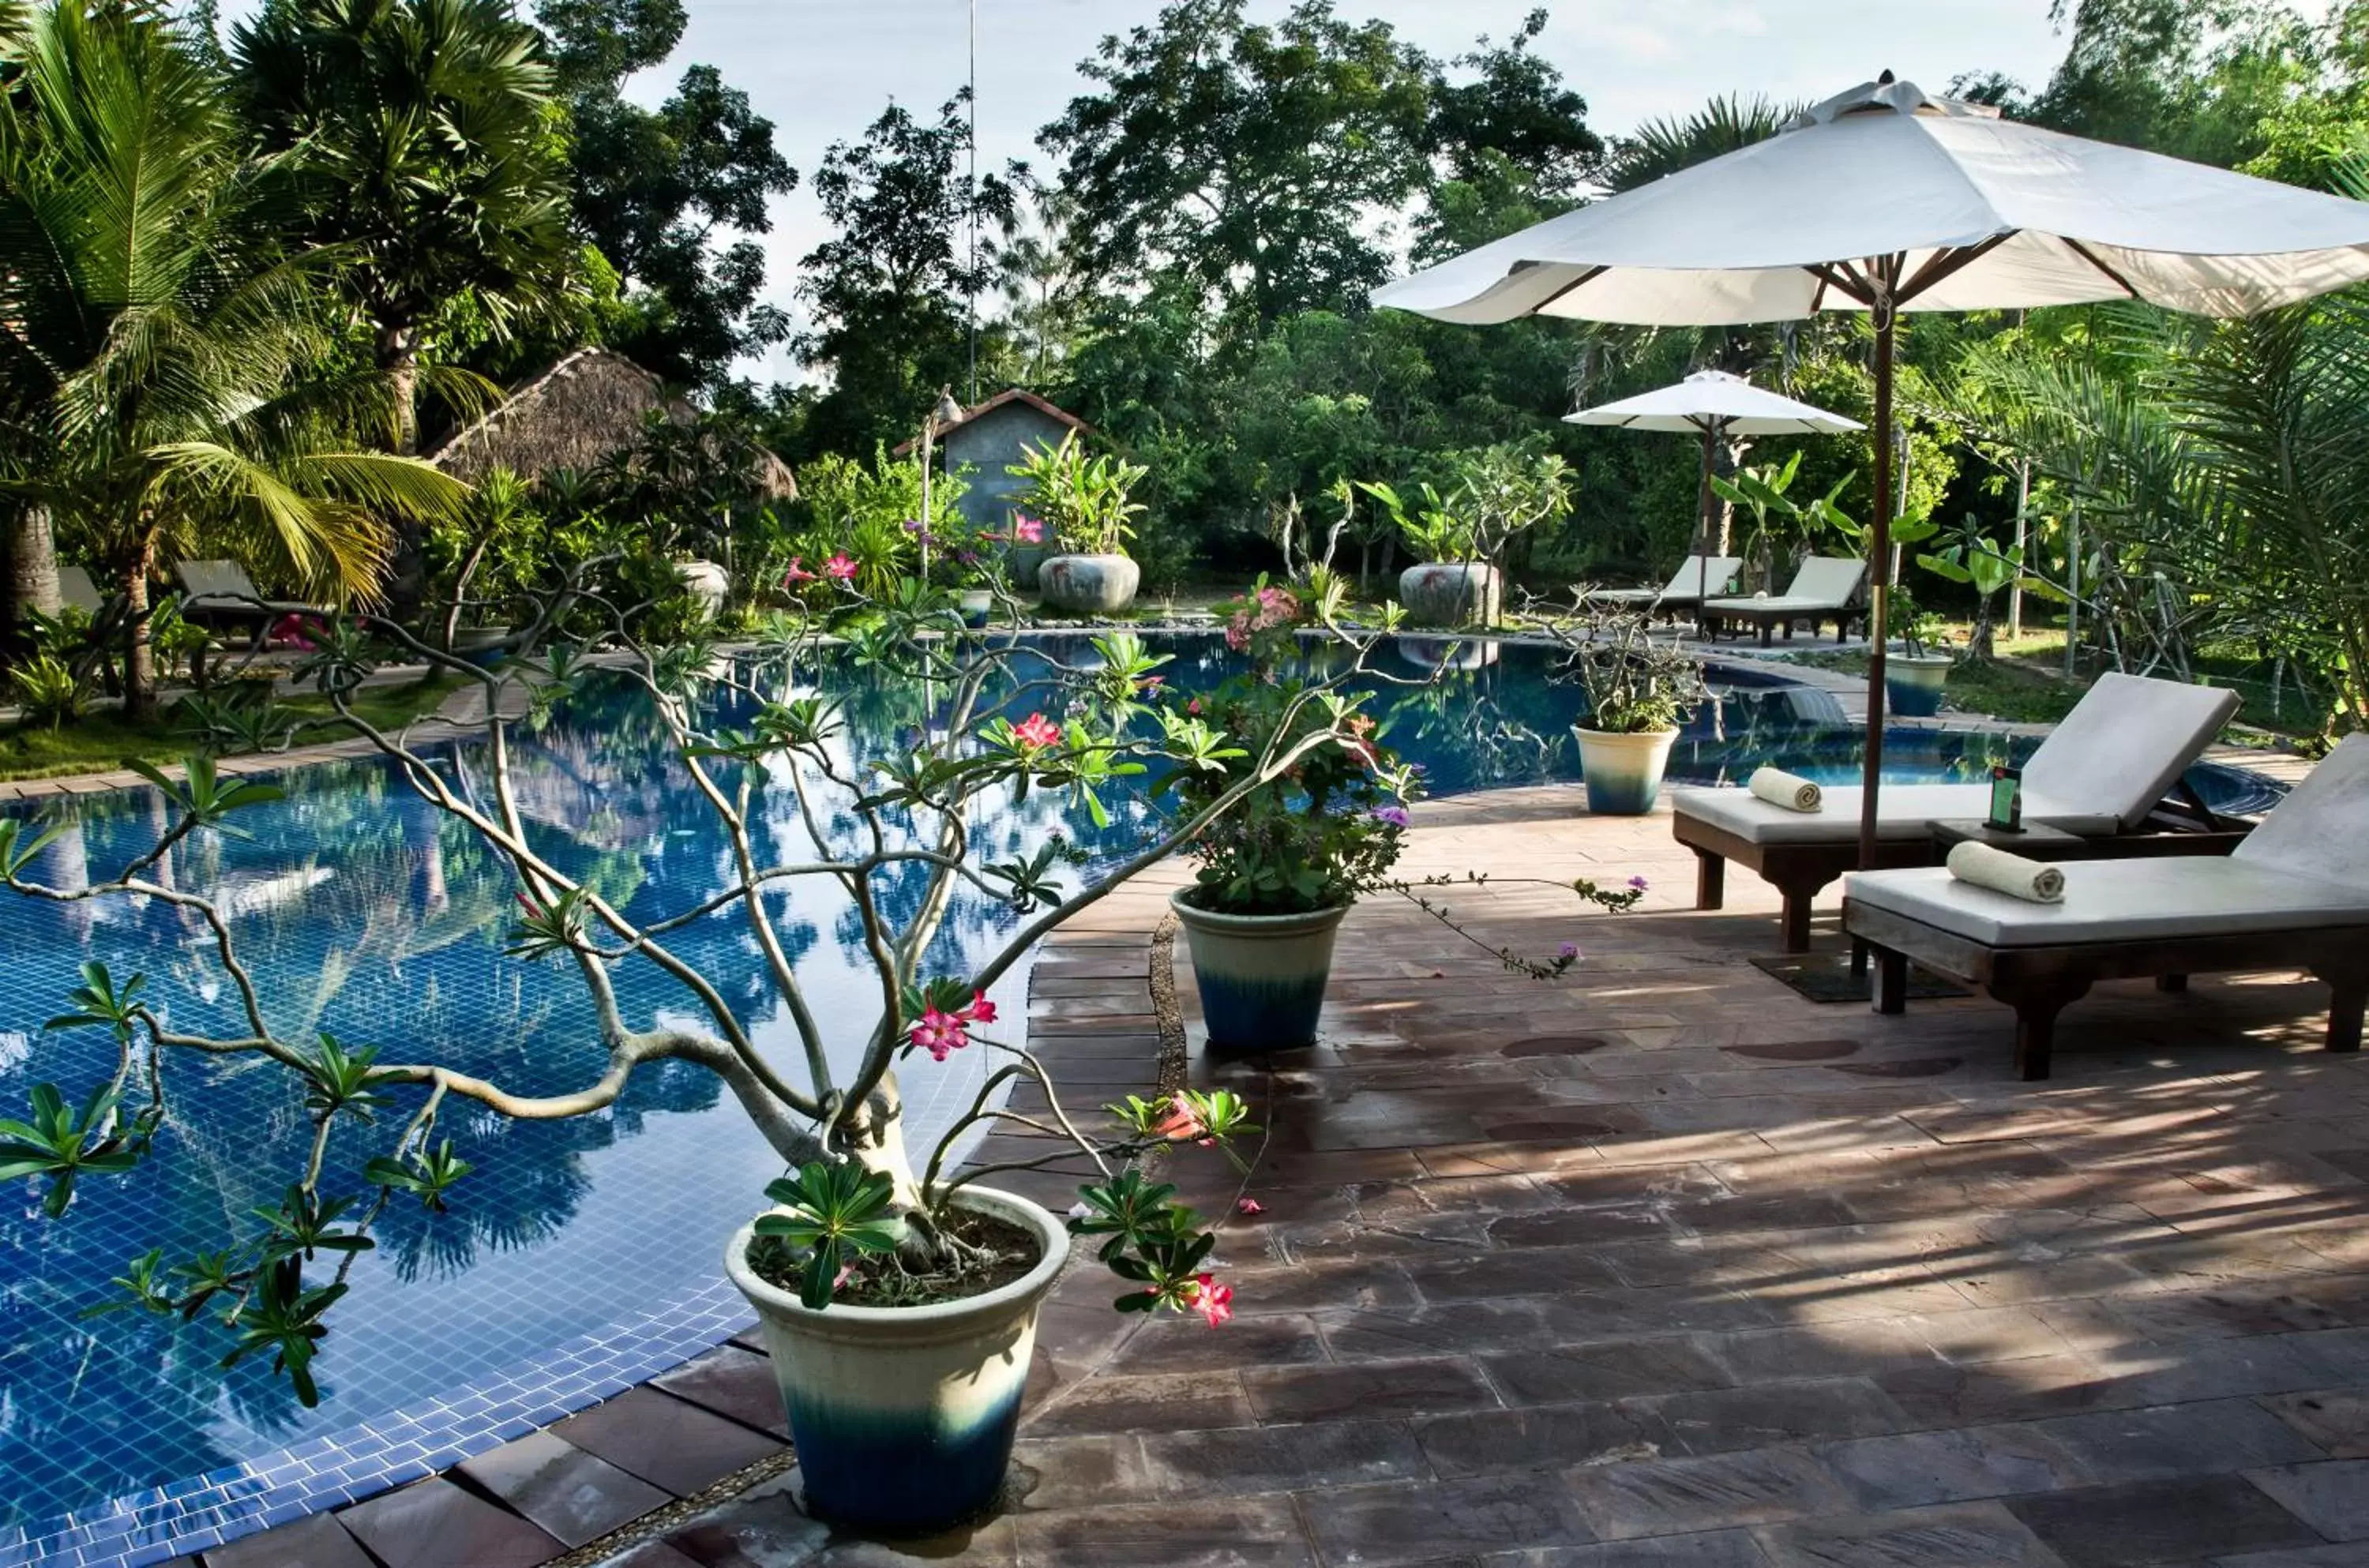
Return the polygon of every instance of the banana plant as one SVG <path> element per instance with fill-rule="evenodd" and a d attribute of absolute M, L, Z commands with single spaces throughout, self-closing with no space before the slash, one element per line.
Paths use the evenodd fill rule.
<path fill-rule="evenodd" d="M 1997 593 L 2013 587 L 2061 602 L 2065 596 L 2054 586 L 2025 570 L 2025 546 L 2002 547 L 1987 537 L 1977 521 L 1968 518 L 1938 553 L 1918 554 L 1916 560 L 1920 567 L 1949 581 L 1973 587 L 1977 596 L 1977 612 L 1970 639 L 1969 655 L 1975 659 L 1989 659 L 1995 652 L 1993 605 Z"/>

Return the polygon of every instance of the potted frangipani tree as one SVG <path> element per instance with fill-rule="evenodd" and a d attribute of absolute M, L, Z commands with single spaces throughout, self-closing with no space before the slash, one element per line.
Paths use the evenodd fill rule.
<path fill-rule="evenodd" d="M 1140 569 L 1126 553 L 1126 542 L 1133 536 L 1132 520 L 1145 509 L 1131 494 L 1149 470 L 1107 453 L 1089 457 L 1073 429 L 1058 446 L 1033 446 L 1007 472 L 1024 483 L 1017 499 L 1024 517 L 1052 532 L 1052 553 L 1038 571 L 1036 584 L 1047 606 L 1061 612 L 1088 615 L 1115 613 L 1132 603 L 1140 582 Z"/>
<path fill-rule="evenodd" d="M 851 734 L 839 706 L 797 681 L 821 652 L 820 616 L 779 617 L 754 651 L 643 647 L 597 598 L 546 607 L 539 626 L 607 620 L 592 643 L 482 670 L 374 616 L 332 621 L 302 668 L 418 798 L 514 875 L 518 910 L 505 949 L 515 962 L 557 965 L 579 979 L 601 1037 L 598 1072 L 572 1085 L 511 1085 L 448 1063 L 286 1030 L 274 1017 L 306 1014 L 261 995 L 221 905 L 156 869 L 177 841 L 236 829 L 240 812 L 278 796 L 270 783 L 221 776 L 201 754 L 177 777 L 150 773 L 166 803 L 161 836 L 114 873 L 64 887 L 39 879 L 46 836 L 0 819 L 0 877 L 18 895 L 62 903 L 140 898 L 182 910 L 235 1003 L 235 1024 L 205 1036 L 151 1004 L 143 977 L 91 964 L 56 1026 L 110 1035 L 114 1070 L 94 1084 L 38 1087 L 29 1118 L 0 1126 L 0 1177 L 45 1182 L 47 1208 L 64 1214 L 77 1187 L 141 1160 L 195 1064 L 247 1063 L 301 1086 L 313 1153 L 235 1247 L 199 1259 L 144 1254 L 121 1277 L 132 1307 L 223 1318 L 240 1355 L 271 1358 L 306 1402 L 344 1281 L 334 1262 L 365 1248 L 391 1203 L 441 1204 L 467 1173 L 439 1117 L 553 1120 L 602 1114 L 651 1072 L 704 1072 L 726 1089 L 787 1171 L 727 1248 L 725 1266 L 760 1314 L 784 1395 L 811 1511 L 872 1531 L 920 1534 L 990 1507 L 1005 1469 L 1039 1304 L 1081 1234 L 1125 1283 L 1120 1308 L 1228 1317 L 1231 1292 L 1210 1266 L 1211 1232 L 1139 1163 L 1154 1150 L 1228 1142 L 1248 1128 L 1244 1103 L 1224 1092 L 1124 1102 L 1091 1126 L 1063 1104 L 1020 1027 L 1006 1028 L 988 993 L 1035 942 L 1137 873 L 1201 837 L 1265 785 L 1365 739 L 1338 692 L 1367 650 L 1286 698 L 1265 741 L 1243 742 L 1162 683 L 1158 658 L 1131 635 L 1104 636 L 1074 666 L 1017 639 L 967 631 L 947 595 L 908 578 L 866 605 L 837 656 L 868 662 L 901 690 L 929 692 L 930 721 L 890 744 Z M 658 716 L 662 760 L 720 824 L 730 866 L 721 891 L 664 919 L 636 921 L 596 880 L 571 875 L 517 805 L 506 715 L 543 712 L 598 663 L 638 689 Z M 1164 773 L 1191 803 L 1097 869 L 1051 841 L 997 863 L 970 823 L 982 800 L 1059 790 L 1094 821 L 1109 820 L 1102 796 L 1133 776 Z M 1006 1118 L 996 1091 L 1024 1079 L 1043 1082 L 1055 1125 L 1096 1169 L 1068 1224 L 952 1157 L 964 1129 Z M 386 645 L 483 687 L 490 727 L 464 775 L 369 722 L 349 703 Z M 818 1016 L 781 927 L 778 890 L 806 879 L 843 891 L 879 1001 L 871 1017 Z M 994 1063 L 976 1101 L 934 1148 L 908 1149 L 900 1078 L 935 1071 L 957 1053 L 988 1053 Z M 928 958 L 958 887 L 1002 900 L 1015 922 L 1007 941 L 966 973 L 934 973 Z M 675 944 L 697 921 L 742 925 L 756 978 L 727 991 Z M 754 828 L 762 792 L 788 790 L 812 842 L 778 863 Z M 795 1060 L 775 1060 L 759 1043 L 761 1021 L 785 1020 Z M 854 572 L 827 565 L 815 589 L 855 601 Z M 350 1191 L 330 1173 L 360 1167 Z"/>
<path fill-rule="evenodd" d="M 1387 484 L 1365 483 L 1359 486 L 1382 506 L 1419 560 L 1400 575 L 1399 595 L 1412 622 L 1440 627 L 1494 626 L 1501 617 L 1505 580 L 1499 562 L 1510 542 L 1525 532 L 1570 513 L 1574 474 L 1562 456 L 1507 443 L 1457 454 L 1446 491 L 1427 482 L 1419 486 L 1420 503 L 1413 506 Z"/>
<path fill-rule="evenodd" d="M 1931 717 L 1940 713 L 1952 660 L 1948 652 L 1935 645 L 1939 619 L 1918 602 L 1907 583 L 1891 589 L 1887 616 L 1897 635 L 1898 647 L 1886 655 L 1885 669 L 1886 701 L 1891 713 L 1903 717 Z"/>
<path fill-rule="evenodd" d="M 1556 678 L 1580 685 L 1589 704 L 1585 722 L 1574 726 L 1589 809 L 1595 814 L 1643 815 L 1653 810 L 1680 727 L 1709 696 L 1700 657 L 1675 638 L 1658 642 L 1650 635 L 1649 617 L 1641 612 L 1591 605 L 1585 588 L 1576 590 L 1572 612 L 1541 613 L 1539 623 L 1562 649 Z"/>
<path fill-rule="evenodd" d="M 1299 628 L 1313 617 L 1299 593 L 1261 578 L 1249 596 L 1222 607 L 1229 647 L 1252 656 L 1253 668 L 1197 702 L 1222 733 L 1261 739 L 1260 750 L 1321 732 L 1345 732 L 1354 738 L 1310 752 L 1287 774 L 1253 787 L 1232 812 L 1208 821 L 1187 845 L 1196 880 L 1170 899 L 1188 943 L 1209 1047 L 1219 1053 L 1242 1054 L 1303 1047 L 1313 1043 L 1329 978 L 1336 931 L 1358 895 L 1383 887 L 1411 821 L 1406 807 L 1416 795 L 1416 774 L 1379 742 L 1363 698 L 1327 692 L 1310 703 L 1312 683 L 1296 658 Z M 1253 761 L 1248 750 L 1219 770 L 1169 775 L 1174 807 L 1184 818 L 1202 817 L 1212 801 L 1237 787 Z"/>

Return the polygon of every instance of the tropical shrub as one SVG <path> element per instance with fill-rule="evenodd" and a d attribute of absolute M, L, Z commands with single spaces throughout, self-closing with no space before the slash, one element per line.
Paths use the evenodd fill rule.
<path fill-rule="evenodd" d="M 1585 587 L 1574 590 L 1573 605 L 1568 611 L 1530 607 L 1539 628 L 1555 640 L 1561 654 L 1551 678 L 1578 685 L 1587 697 L 1587 727 L 1603 732 L 1630 734 L 1665 731 L 1679 727 L 1709 697 L 1702 658 L 1681 641 L 1651 637 L 1649 615 L 1642 612 L 1590 604 Z"/>
<path fill-rule="evenodd" d="M 1009 466 L 1006 472 L 1024 482 L 1016 503 L 1026 512 L 1043 521 L 1051 532 L 1053 548 L 1066 554 L 1123 554 L 1135 532 L 1134 521 L 1146 509 L 1131 498 L 1149 470 L 1108 453 L 1089 457 L 1074 430 L 1057 446 L 1040 445 L 1025 449 L 1022 462 Z"/>

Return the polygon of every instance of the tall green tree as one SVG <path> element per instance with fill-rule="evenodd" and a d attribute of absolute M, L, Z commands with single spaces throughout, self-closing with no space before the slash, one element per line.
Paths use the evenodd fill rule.
<path fill-rule="evenodd" d="M 413 459 L 353 448 L 350 432 L 391 417 L 384 380 L 369 372 L 342 375 L 331 310 L 340 252 L 290 244 L 308 215 L 285 159 L 255 157 L 220 78 L 177 29 L 142 6 L 46 6 L 32 17 L 0 134 L 0 387 L 6 387 L 6 493 L 44 509 L 91 544 L 132 611 L 126 701 L 137 712 L 153 703 L 154 671 L 146 637 L 149 585 L 167 547 L 243 555 L 292 586 L 317 595 L 367 598 L 378 592 L 389 542 L 386 519 L 435 517 L 459 507 L 466 487 Z"/>
<path fill-rule="evenodd" d="M 797 344 L 802 359 L 830 372 L 833 383 L 809 416 L 808 437 L 831 451 L 860 452 L 876 441 L 899 440 L 931 408 L 940 386 L 964 384 L 967 361 L 969 301 L 994 292 L 1000 242 L 1017 219 L 1014 179 L 989 174 L 973 185 L 964 167 L 969 135 L 964 93 L 944 104 L 934 120 L 924 120 L 893 103 L 855 143 L 836 143 L 827 151 L 813 185 L 836 235 L 806 256 L 799 292 L 812 307 L 814 327 Z M 980 238 L 975 255 L 969 239 L 975 228 Z"/>
<path fill-rule="evenodd" d="M 687 66 L 674 93 L 654 110 L 628 102 L 621 90 L 630 74 L 663 64 L 678 44 L 686 21 L 682 0 L 539 0 L 537 17 L 549 40 L 573 129 L 573 208 L 578 227 L 619 275 L 624 308 L 602 330 L 608 344 L 679 384 L 714 388 L 725 380 L 734 361 L 787 340 L 793 328 L 786 312 L 762 302 L 766 260 L 757 236 L 770 232 L 769 200 L 795 189 L 799 176 L 775 147 L 773 126 L 710 63 Z"/>
<path fill-rule="evenodd" d="M 1252 23 L 1243 0 L 1174 0 L 1152 25 L 1107 38 L 1082 69 L 1097 89 L 1078 97 L 1039 134 L 1077 208 L 1069 240 L 1082 268 L 1119 287 L 1145 287 L 1162 274 L 1190 280 L 1237 332 L 1253 335 L 1298 309 L 1356 309 L 1391 266 L 1373 214 L 1395 212 L 1427 183 L 1433 71 L 1429 62 L 1379 21 L 1345 21 L 1327 0 L 1300 0 L 1279 23 Z"/>

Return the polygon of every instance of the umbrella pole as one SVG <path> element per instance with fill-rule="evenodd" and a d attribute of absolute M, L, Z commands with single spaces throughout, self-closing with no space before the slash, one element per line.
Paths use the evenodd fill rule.
<path fill-rule="evenodd" d="M 1702 426 L 1701 447 L 1701 469 L 1699 491 L 1699 542 L 1698 554 L 1699 574 L 1697 602 L 1697 636 L 1701 638 L 1705 630 L 1704 604 L 1707 600 L 1708 555 L 1715 536 L 1714 517 L 1715 500 L 1711 486 L 1714 460 L 1715 425 L 1707 421 Z"/>
<path fill-rule="evenodd" d="M 1866 737 L 1859 850 L 1860 869 L 1871 869 L 1876 864 L 1886 689 L 1884 683 L 1893 495 L 1891 441 L 1894 351 L 1894 310 L 1890 290 L 1880 280 L 1872 312 L 1876 332 L 1873 440 L 1875 452 L 1874 514 L 1869 535 L 1869 611 L 1867 630 L 1870 643 Z"/>

